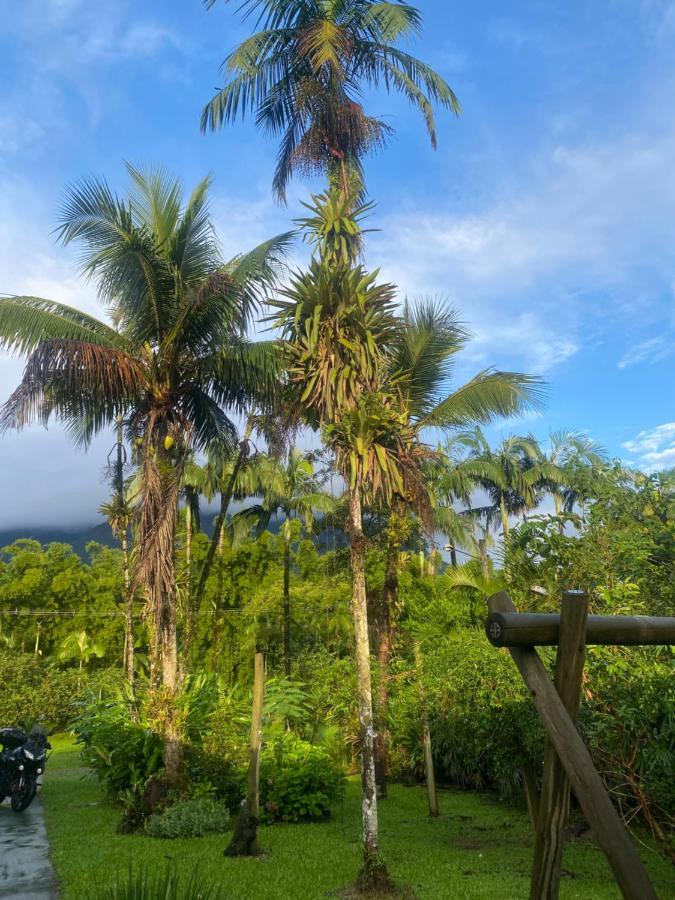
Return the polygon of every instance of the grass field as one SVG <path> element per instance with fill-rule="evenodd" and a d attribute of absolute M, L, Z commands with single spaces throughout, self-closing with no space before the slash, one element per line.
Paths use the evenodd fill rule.
<path fill-rule="evenodd" d="M 350 782 L 346 801 L 335 809 L 332 820 L 324 824 L 275 826 L 260 829 L 265 855 L 262 859 L 227 860 L 221 855 L 227 839 L 221 836 L 167 842 L 142 836 L 121 836 L 115 831 L 121 813 L 105 801 L 96 782 L 81 767 L 78 753 L 68 738 L 58 736 L 43 787 L 48 832 L 52 847 L 52 857 L 64 900 L 81 900 L 97 896 L 96 887 L 113 883 L 116 872 L 133 865 L 163 866 L 166 860 L 175 860 L 180 870 L 190 874 L 196 866 L 204 877 L 220 887 L 223 897 L 239 900 L 307 900 L 324 897 L 354 881 L 359 867 L 360 813 L 358 783 Z M 423 790 L 393 785 L 389 797 L 380 807 L 382 850 L 394 879 L 410 887 L 415 897 L 425 900 L 520 900 L 528 897 L 531 833 L 526 815 L 490 798 L 472 793 L 442 792 L 440 820 L 429 821 Z M 579 839 L 566 848 L 561 900 L 608 900 L 620 897 L 602 854 L 591 840 Z M 661 900 L 675 899 L 675 881 L 672 866 L 652 852 L 645 850 L 645 857 Z"/>

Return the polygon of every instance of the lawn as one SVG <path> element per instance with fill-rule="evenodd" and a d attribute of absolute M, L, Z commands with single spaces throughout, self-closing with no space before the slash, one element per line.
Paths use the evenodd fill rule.
<path fill-rule="evenodd" d="M 121 814 L 105 801 L 96 782 L 81 767 L 78 752 L 67 737 L 57 737 L 42 791 L 54 866 L 62 889 L 62 900 L 83 900 L 97 895 L 93 884 L 108 885 L 119 869 L 126 869 L 130 862 L 156 867 L 171 859 L 188 873 L 198 867 L 202 875 L 220 887 L 224 897 L 239 900 L 309 900 L 322 897 L 353 882 L 359 867 L 360 813 L 358 783 L 350 782 L 345 802 L 335 809 L 332 820 L 324 824 L 276 826 L 261 829 L 261 840 L 266 852 L 263 859 L 224 859 L 222 852 L 227 839 L 221 836 L 167 842 L 142 836 L 121 836 L 115 830 Z M 519 900 L 528 896 L 531 836 L 527 815 L 485 796 L 466 792 L 442 792 L 440 819 L 428 820 L 423 790 L 394 785 L 381 808 L 382 849 L 395 880 L 410 887 L 419 900 Z M 566 872 L 561 889 L 562 900 L 602 900 L 620 897 L 602 854 L 590 839 L 578 839 L 567 847 L 563 864 Z M 652 852 L 644 851 L 660 900 L 675 898 L 672 866 Z"/>

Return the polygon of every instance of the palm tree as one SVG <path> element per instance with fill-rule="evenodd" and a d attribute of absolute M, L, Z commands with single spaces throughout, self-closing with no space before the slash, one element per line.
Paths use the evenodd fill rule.
<path fill-rule="evenodd" d="M 289 381 L 295 386 L 305 410 L 307 424 L 322 431 L 323 440 L 335 456 L 336 466 L 347 486 L 349 535 L 352 573 L 352 616 L 355 634 L 355 654 L 360 730 L 364 864 L 359 881 L 364 888 L 388 885 L 388 876 L 380 856 L 374 766 L 372 696 L 365 574 L 366 541 L 362 526 L 363 500 L 389 502 L 395 494 L 420 491 L 414 481 L 416 470 L 412 443 L 405 440 L 406 425 L 390 392 L 381 390 L 388 356 L 400 326 L 394 310 L 395 292 L 393 285 L 377 283 L 377 273 L 370 273 L 352 259 L 342 262 L 340 256 L 344 221 L 336 220 L 325 236 L 319 258 L 313 257 L 307 271 L 294 273 L 278 300 L 273 302 L 286 356 Z"/>
<path fill-rule="evenodd" d="M 175 537 L 181 480 L 189 454 L 216 443 L 233 448 L 237 432 L 227 412 L 244 413 L 251 402 L 272 395 L 278 368 L 278 354 L 271 342 L 251 343 L 245 332 L 260 292 L 271 284 L 289 239 L 286 234 L 226 263 L 220 257 L 208 209 L 209 178 L 202 180 L 184 203 L 182 185 L 157 168 L 144 173 L 128 165 L 133 188 L 127 200 L 116 196 L 104 180 L 87 179 L 68 190 L 58 233 L 64 244 L 78 242 L 82 248 L 82 272 L 97 281 L 99 298 L 111 312 L 116 328 L 75 309 L 39 297 L 14 297 L 0 301 L 0 347 L 29 355 L 23 379 L 1 411 L 0 424 L 5 430 L 56 417 L 85 446 L 93 435 L 123 417 L 128 437 L 138 447 L 141 494 L 138 517 L 135 585 L 142 585 L 147 595 L 168 711 L 164 728 L 165 764 L 169 781 L 180 777 L 181 747 L 174 702 L 179 686 L 175 573 Z"/>
<path fill-rule="evenodd" d="M 68 635 L 63 641 L 58 652 L 58 658 L 64 661 L 74 659 L 78 659 L 78 687 L 79 687 L 83 666 L 89 662 L 93 657 L 102 658 L 105 654 L 105 649 L 104 645 L 96 641 L 84 630 L 78 632 L 74 632 Z"/>
<path fill-rule="evenodd" d="M 391 349 L 389 365 L 393 384 L 399 395 L 401 412 L 413 443 L 419 446 L 425 437 L 437 431 L 451 431 L 493 421 L 498 417 L 516 415 L 540 404 L 541 381 L 526 374 L 485 369 L 463 385 L 449 392 L 457 356 L 469 339 L 469 334 L 460 323 L 454 310 L 427 299 L 413 304 L 405 303 L 402 312 L 402 327 Z M 386 732 L 384 725 L 388 700 L 388 676 L 391 653 L 391 615 L 398 602 L 398 576 L 400 547 L 406 536 L 407 511 L 415 512 L 414 499 L 398 494 L 388 515 L 387 550 L 383 596 L 378 608 L 378 721 L 377 756 L 378 788 L 381 797 L 386 793 Z M 467 533 L 464 522 L 451 506 L 454 497 L 467 500 L 470 492 L 467 481 L 459 467 L 449 465 L 449 459 L 438 452 L 425 463 L 423 478 L 426 488 L 425 508 L 431 512 L 427 525 L 449 534 L 455 542 Z"/>
<path fill-rule="evenodd" d="M 563 512 L 571 513 L 577 501 L 583 499 L 583 495 L 588 493 L 588 489 L 606 464 L 605 448 L 582 432 L 561 429 L 550 434 L 550 449 L 546 459 L 564 472 L 564 483 L 558 486 L 552 492 L 557 516 L 561 516 Z M 582 486 L 579 471 L 580 467 L 584 470 L 586 485 Z"/>
<path fill-rule="evenodd" d="M 367 115 L 357 99 L 366 89 L 384 87 L 404 95 L 422 113 L 433 148 L 437 141 L 433 104 L 437 103 L 459 115 L 460 105 L 450 86 L 431 67 L 399 48 L 399 42 L 413 37 L 421 28 L 421 13 L 408 3 L 365 0 L 243 0 L 245 16 L 256 16 L 256 26 L 261 28 L 230 53 L 221 67 L 226 83 L 202 111 L 202 130 L 215 130 L 247 113 L 255 113 L 257 126 L 266 133 L 281 139 L 273 185 L 276 196 L 284 201 L 287 185 L 294 172 L 328 172 L 332 185 L 345 193 L 362 193 L 362 156 L 383 144 L 392 130 L 379 119 Z M 216 0 L 205 0 L 207 7 L 213 6 Z"/>
<path fill-rule="evenodd" d="M 463 464 L 464 470 L 488 496 L 490 503 L 486 506 L 472 508 L 472 515 L 483 518 L 488 527 L 500 522 L 503 537 L 507 538 L 509 534 L 509 517 L 524 514 L 529 510 L 535 508 L 546 493 L 554 493 L 565 481 L 563 472 L 559 466 L 547 459 L 533 436 L 510 436 L 504 439 L 494 451 L 490 446 L 479 427 L 461 437 L 469 450 L 469 457 Z"/>
<path fill-rule="evenodd" d="M 314 473 L 313 454 L 304 453 L 295 447 L 290 447 L 285 462 L 270 455 L 258 457 L 254 467 L 254 478 L 258 484 L 254 491 L 262 496 L 262 503 L 245 508 L 237 517 L 247 521 L 255 520 L 258 534 L 265 530 L 274 516 L 283 516 L 280 531 L 284 546 L 283 619 L 284 668 L 286 676 L 291 676 L 291 622 L 290 573 L 292 533 L 291 522 L 293 517 L 304 516 L 306 527 L 310 528 L 314 511 L 325 513 L 333 511 L 335 506 L 334 498 L 322 490 L 321 486 Z"/>

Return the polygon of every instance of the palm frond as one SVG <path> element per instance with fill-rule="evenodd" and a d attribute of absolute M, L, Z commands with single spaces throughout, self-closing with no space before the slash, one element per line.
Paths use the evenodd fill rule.
<path fill-rule="evenodd" d="M 446 428 L 451 427 L 461 428 L 476 423 L 487 424 L 499 416 L 511 416 L 532 409 L 537 410 L 541 408 L 545 395 L 544 383 L 537 377 L 519 373 L 495 371 L 488 369 L 479 373 L 467 383 L 441 402 L 423 418 L 424 425 Z"/>

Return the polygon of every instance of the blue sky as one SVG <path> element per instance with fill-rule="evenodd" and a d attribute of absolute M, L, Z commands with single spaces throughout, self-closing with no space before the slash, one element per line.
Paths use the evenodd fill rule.
<path fill-rule="evenodd" d="M 531 430 L 544 439 L 551 428 L 569 427 L 588 431 L 615 455 L 650 469 L 675 464 L 675 116 L 675 2 L 671 0 L 571 0 L 567 3 L 430 2 L 419 3 L 426 25 L 413 50 L 445 75 L 464 105 L 461 118 L 439 113 L 439 149 L 431 151 L 420 117 L 401 99 L 380 94 L 364 98 L 369 112 L 384 117 L 397 131 L 388 149 L 367 163 L 368 186 L 377 206 L 367 260 L 410 296 L 437 295 L 455 306 L 476 337 L 463 355 L 458 378 L 490 365 L 540 374 L 550 383 L 545 414 L 493 431 Z M 190 184 L 209 171 L 215 176 L 213 211 L 225 251 L 231 254 L 287 227 L 313 184 L 294 183 L 286 209 L 274 204 L 270 190 L 276 147 L 247 122 L 207 138 L 199 134 L 199 112 L 219 82 L 218 65 L 248 29 L 236 14 L 237 3 L 219 3 L 208 13 L 200 0 L 107 0 L 98 4 L 77 0 L 0 0 L 0 292 L 44 295 L 95 311 L 94 288 L 78 279 L 72 255 L 56 246 L 51 234 L 64 185 L 87 173 L 101 174 L 124 190 L 123 160 L 163 163 Z M 111 438 L 101 438 L 86 457 L 75 450 L 55 425 L 0 438 L 1 525 L 92 521 L 105 491 L 100 470 Z M 0 401 L 19 380 L 19 362 L 0 357 Z"/>

